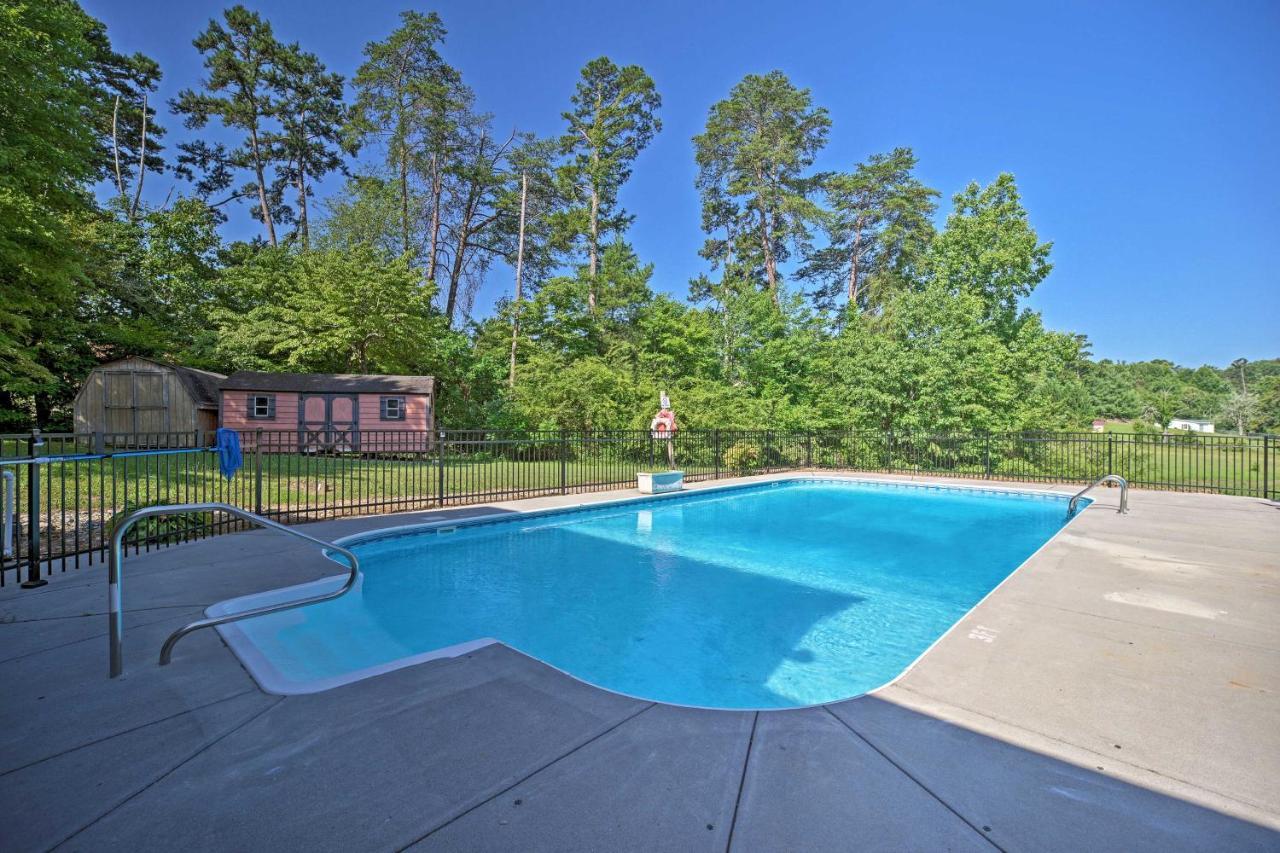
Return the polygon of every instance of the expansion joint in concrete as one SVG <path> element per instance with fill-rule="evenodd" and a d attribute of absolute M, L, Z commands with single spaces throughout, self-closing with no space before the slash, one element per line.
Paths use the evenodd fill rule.
<path fill-rule="evenodd" d="M 732 848 L 734 832 L 747 776 L 750 759 L 760 712 L 756 711 L 754 716 L 745 754 L 736 797 L 732 819 L 730 824 L 726 846 L 726 853 Z"/>
<path fill-rule="evenodd" d="M 79 744 L 21 765 L 0 772 L 0 777 L 24 770 L 39 764 L 106 741 L 191 714 L 257 691 L 253 690 L 246 690 L 222 698 L 129 728 L 114 732 L 99 738 Z"/>
<path fill-rule="evenodd" d="M 856 730 L 845 720 L 833 712 L 829 706 L 822 707 L 830 715 L 853 736 L 874 751 L 954 815 L 995 849 L 1005 853 L 1007 852 L 992 840 L 982 828 L 976 825 L 930 788 L 919 778 L 897 762 L 870 740 Z"/>
<path fill-rule="evenodd" d="M 509 792 L 533 777 L 609 734 L 657 705 L 651 702 L 554 758 L 544 763 L 498 791 L 454 815 L 396 850 L 399 853 L 416 845 L 460 819 Z"/>
<path fill-rule="evenodd" d="M 232 727 L 222 734 L 206 742 L 194 751 L 149 782 L 131 793 L 87 823 L 75 830 L 52 847 L 55 849 L 62 846 L 118 809 L 142 794 L 208 750 L 284 703 L 285 697 L 280 698 L 258 711 L 250 715 L 238 724 Z"/>

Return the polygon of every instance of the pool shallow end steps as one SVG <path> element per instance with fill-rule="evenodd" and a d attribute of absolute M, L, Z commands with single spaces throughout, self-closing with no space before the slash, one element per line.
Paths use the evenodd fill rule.
<path fill-rule="evenodd" d="M 239 659 L 254 680 L 265 693 L 284 696 L 318 693 L 403 668 L 435 660 L 454 658 L 500 642 L 492 637 L 484 637 L 408 656 L 381 664 L 327 678 L 303 680 L 293 679 L 283 672 L 235 622 L 218 626 L 216 630 Z M 261 596 L 256 594 L 223 601 L 206 609 L 206 613 L 210 618 L 254 606 L 261 602 Z M 318 593 L 329 587 L 336 586 L 331 578 L 287 588 L 297 592 L 305 592 L 313 589 Z"/>
<path fill-rule="evenodd" d="M 921 484 L 847 477 L 791 475 L 763 481 L 696 488 L 680 494 L 591 502 L 552 508 L 384 528 L 339 539 L 341 545 L 373 549 L 361 557 L 376 575 L 373 602 L 338 618 L 319 613 L 305 629 L 306 613 L 298 611 L 266 630 L 255 620 L 220 627 L 219 631 L 265 691 L 283 694 L 316 692 L 422 662 L 460 655 L 496 642 L 597 687 L 637 698 L 687 706 L 762 710 L 822 704 L 869 692 L 897 679 L 1067 524 L 1064 494 L 978 486 Z M 589 591 L 603 609 L 586 609 L 587 629 L 569 620 L 567 633 L 528 637 L 486 610 L 483 625 L 504 632 L 500 640 L 463 625 L 455 633 L 417 634 L 421 623 L 441 621 L 491 584 L 502 584 L 535 544 L 544 550 L 563 539 L 576 543 L 566 562 L 591 564 L 592 571 L 550 589 L 516 589 L 526 608 L 540 614 L 549 601 L 536 595 Z M 965 514 L 950 546 L 933 517 L 904 522 L 910 535 L 936 539 L 921 577 L 894 575 L 877 564 L 905 559 L 901 548 L 870 553 L 871 577 L 844 578 L 848 553 L 837 549 L 832 559 L 830 527 L 862 515 L 866 501 L 888 501 L 885 517 L 959 506 Z M 982 549 L 970 542 L 972 531 L 1000 538 L 1004 527 L 1023 543 L 962 589 L 921 597 L 920 591 L 965 571 Z M 703 543 L 710 514 L 720 513 L 722 523 L 765 506 L 798 508 L 801 516 L 789 524 L 782 515 L 769 534 L 757 525 Z M 721 596 L 739 603 L 709 614 L 729 627 L 710 639 L 731 646 L 725 660 L 707 660 L 707 637 L 686 625 L 709 617 L 696 607 Z M 321 590 L 336 579 L 225 601 L 209 609 L 212 616 L 258 606 L 270 599 Z M 414 609 L 408 635 L 399 602 L 387 611 L 388 584 L 418 581 L 409 593 L 430 595 Z M 826 563 L 824 572 L 773 571 L 770 559 L 804 563 L 806 551 Z M 470 558 L 453 546 L 461 539 L 485 551 L 480 565 L 454 571 L 440 566 Z M 576 653 L 582 636 L 592 636 L 604 652 L 585 661 Z M 849 661 L 864 669 L 857 684 L 832 675 Z M 517 539 L 518 561 L 494 552 L 504 537 Z M 446 611 L 432 614 L 438 582 L 458 597 L 442 600 Z M 778 603 L 774 612 L 755 613 L 750 603 L 757 597 Z M 893 623 L 902 612 L 919 616 L 923 627 Z M 664 590 L 674 593 L 654 611 L 650 599 Z M 831 508 L 834 518 L 815 528 L 812 518 Z M 642 585 L 617 588 L 617 577 L 643 579 Z M 340 663 L 314 661 L 340 647 Z M 377 646 L 373 658 L 343 646 Z M 868 538 L 860 527 L 840 542 Z M 772 645 L 750 637 L 773 631 Z M 663 606 L 676 606 L 679 616 L 663 612 Z M 939 575 L 939 552 L 948 562 Z M 613 621 L 626 623 L 611 635 Z"/>

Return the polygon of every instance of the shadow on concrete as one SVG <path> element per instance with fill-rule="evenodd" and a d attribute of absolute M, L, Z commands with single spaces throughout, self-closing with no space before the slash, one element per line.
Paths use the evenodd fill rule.
<path fill-rule="evenodd" d="M 930 715 L 876 695 L 826 706 L 826 710 L 860 739 L 985 836 L 1004 849 L 1041 850 L 1198 850 L 1280 850 L 1280 831 L 1252 820 L 1261 810 L 1175 780 L 1123 764 L 1087 750 L 1061 745 L 1013 727 L 1000 726 L 1026 743 L 1015 743 Z M 832 794 L 805 790 L 805 780 L 791 777 L 794 788 L 789 800 L 790 820 L 800 827 L 806 822 L 805 810 L 816 808 Z M 1059 748 L 1071 756 L 1070 762 L 1040 750 Z M 1167 792 L 1144 786 L 1143 778 L 1159 783 Z M 1212 807 L 1191 801 L 1191 797 L 1216 804 Z"/>

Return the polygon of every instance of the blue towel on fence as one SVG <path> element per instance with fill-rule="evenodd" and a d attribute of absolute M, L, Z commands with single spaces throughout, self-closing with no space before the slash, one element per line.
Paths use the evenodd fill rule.
<path fill-rule="evenodd" d="M 238 433 L 232 429 L 220 428 L 216 432 L 216 449 L 219 455 L 219 467 L 222 474 L 229 481 L 243 465 L 243 460 Z"/>

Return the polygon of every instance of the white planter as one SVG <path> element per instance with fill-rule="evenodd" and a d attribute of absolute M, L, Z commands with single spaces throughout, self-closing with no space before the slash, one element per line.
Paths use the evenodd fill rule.
<path fill-rule="evenodd" d="M 680 471 L 668 471 L 664 472 L 638 472 L 638 490 L 645 494 L 658 494 L 682 490 L 684 473 Z"/>

